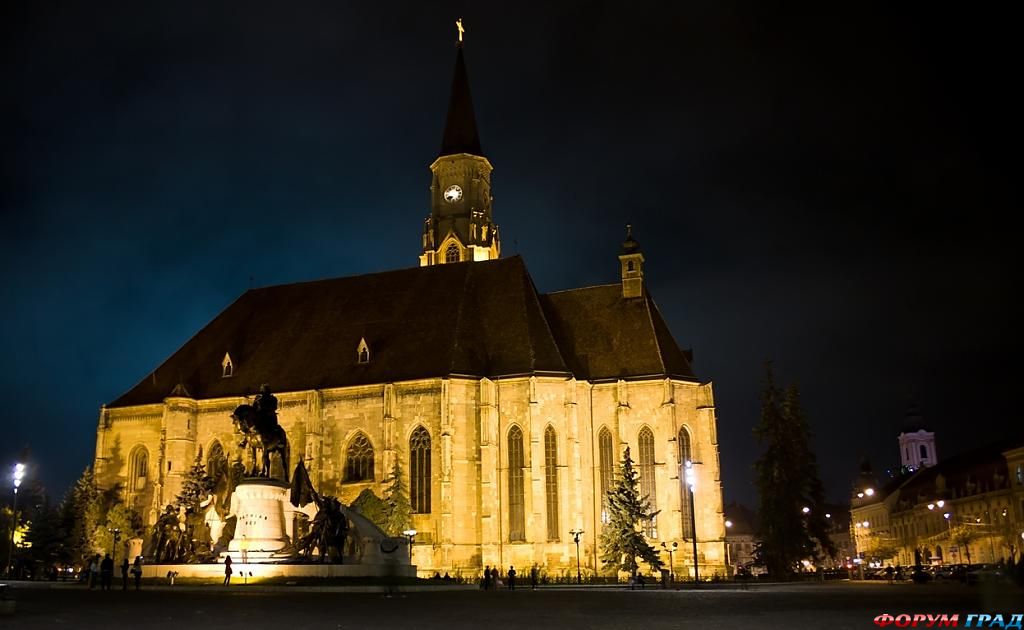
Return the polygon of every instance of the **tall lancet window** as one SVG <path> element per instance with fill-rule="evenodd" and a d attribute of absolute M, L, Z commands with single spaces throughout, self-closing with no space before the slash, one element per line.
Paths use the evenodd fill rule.
<path fill-rule="evenodd" d="M 222 376 L 226 378 L 234 375 L 235 366 L 233 361 L 229 353 L 226 353 L 222 361 Z"/>
<path fill-rule="evenodd" d="M 682 532 L 683 538 L 693 538 L 693 531 L 691 517 L 691 508 L 689 492 L 685 477 L 685 465 L 686 461 L 692 461 L 693 456 L 691 445 L 691 440 L 688 432 L 685 427 L 680 429 L 677 440 L 678 452 L 679 457 L 678 462 L 680 467 L 679 476 L 679 481 L 681 485 L 681 502 Z"/>
<path fill-rule="evenodd" d="M 600 430 L 598 440 L 599 462 L 599 470 L 601 501 L 602 508 L 601 515 L 601 519 L 602 523 L 607 523 L 608 519 L 607 508 L 607 500 L 608 492 L 612 489 L 615 461 L 612 436 L 610 431 L 605 427 Z"/>
<path fill-rule="evenodd" d="M 641 430 L 638 437 L 639 456 L 640 494 L 646 498 L 649 511 L 657 511 L 656 502 L 655 461 L 654 450 L 654 435 L 650 428 L 645 426 Z M 646 536 L 653 538 L 657 537 L 656 515 L 645 524 Z"/>
<path fill-rule="evenodd" d="M 509 538 L 511 542 L 525 541 L 525 524 L 524 459 L 523 434 L 519 426 L 513 426 L 508 433 L 508 485 L 509 507 Z"/>
<path fill-rule="evenodd" d="M 360 432 L 351 441 L 346 453 L 345 476 L 345 482 L 372 481 L 374 477 L 374 451 L 372 445 L 366 435 Z"/>
<path fill-rule="evenodd" d="M 556 435 L 553 427 L 548 426 L 545 432 L 544 444 L 545 448 L 545 482 L 547 517 L 547 536 L 549 541 L 556 541 L 560 540 L 559 516 L 558 478 L 557 461 L 557 446 Z"/>
<path fill-rule="evenodd" d="M 147 484 L 148 474 L 148 450 L 143 446 L 140 445 L 132 450 L 129 460 L 128 488 L 129 492 L 137 492 L 143 490 Z"/>
<path fill-rule="evenodd" d="M 445 263 L 455 263 L 460 261 L 460 252 L 459 248 L 457 244 L 453 242 L 448 245 L 445 252 Z"/>
<path fill-rule="evenodd" d="M 362 337 L 357 347 L 357 363 L 362 364 L 368 364 L 370 360 L 369 348 L 365 338 Z"/>
<path fill-rule="evenodd" d="M 431 442 L 430 435 L 424 427 L 419 426 L 413 432 L 410 438 L 410 470 L 411 482 L 410 487 L 412 508 L 414 513 L 430 513 L 431 509 Z"/>

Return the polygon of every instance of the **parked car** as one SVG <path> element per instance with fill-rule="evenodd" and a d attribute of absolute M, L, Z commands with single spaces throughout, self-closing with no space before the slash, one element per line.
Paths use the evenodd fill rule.
<path fill-rule="evenodd" d="M 1009 577 L 1003 566 L 996 564 L 982 564 L 980 565 L 973 565 L 966 571 L 965 575 L 967 584 L 972 585 L 987 583 L 1008 581 Z"/>

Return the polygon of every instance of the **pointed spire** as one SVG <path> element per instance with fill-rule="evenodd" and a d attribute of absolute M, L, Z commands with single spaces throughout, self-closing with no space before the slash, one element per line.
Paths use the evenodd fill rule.
<path fill-rule="evenodd" d="M 467 153 L 480 156 L 482 154 L 464 59 L 461 37 L 457 47 L 457 55 L 449 105 L 440 155 L 448 155 L 460 153 Z"/>

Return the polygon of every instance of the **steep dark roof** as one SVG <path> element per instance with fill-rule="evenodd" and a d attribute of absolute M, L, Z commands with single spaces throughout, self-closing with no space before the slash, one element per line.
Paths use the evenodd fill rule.
<path fill-rule="evenodd" d="M 441 148 L 439 155 L 448 155 L 460 153 L 466 153 L 483 156 L 476 124 L 475 116 L 462 47 L 460 44 L 457 48 L 457 55 L 447 116 Z"/>
<path fill-rule="evenodd" d="M 913 433 L 921 430 L 928 431 L 928 427 L 918 407 L 911 405 L 908 409 L 903 421 L 901 429 L 901 433 Z"/>
<path fill-rule="evenodd" d="M 690 359 L 678 347 L 648 292 L 641 298 L 623 299 L 619 283 L 546 294 L 543 298 L 545 312 L 571 370 L 579 379 L 596 380 L 658 375 L 667 375 L 695 381 Z"/>
<path fill-rule="evenodd" d="M 631 377 L 664 374 L 693 378 L 692 371 L 650 299 L 622 300 L 619 284 L 539 296 L 520 256 L 490 261 L 449 264 L 248 290 L 142 381 L 110 405 L 116 407 L 160 402 L 180 385 L 196 399 L 253 394 L 264 381 L 276 391 L 295 391 L 458 375 L 495 377 L 539 373 L 573 373 L 579 378 Z M 370 363 L 358 364 L 356 348 L 365 337 L 370 351 Z M 234 376 L 223 378 L 221 362 L 227 351 L 234 362 Z"/>

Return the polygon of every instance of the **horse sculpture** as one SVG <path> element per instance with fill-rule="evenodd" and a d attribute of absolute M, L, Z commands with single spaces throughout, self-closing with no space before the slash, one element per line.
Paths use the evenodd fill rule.
<path fill-rule="evenodd" d="M 251 405 L 239 405 L 231 415 L 235 429 L 243 435 L 242 442 L 239 447 L 244 449 L 248 447 L 253 462 L 251 470 L 247 467 L 246 472 L 248 476 L 270 477 L 270 454 L 275 453 L 281 456 L 282 468 L 285 472 L 285 480 L 288 481 L 288 438 L 285 434 L 285 430 L 276 420 L 276 414 L 267 418 L 268 414 L 260 413 Z M 261 452 L 261 464 L 257 470 L 256 464 L 256 450 Z"/>

